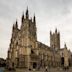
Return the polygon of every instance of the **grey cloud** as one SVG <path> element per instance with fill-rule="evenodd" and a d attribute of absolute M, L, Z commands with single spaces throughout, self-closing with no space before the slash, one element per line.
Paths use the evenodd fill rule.
<path fill-rule="evenodd" d="M 35 12 L 37 19 L 37 24 L 38 28 L 36 29 L 40 29 L 38 31 L 38 39 L 45 42 L 46 41 L 47 43 L 47 40 L 44 39 L 47 39 L 49 35 L 48 34 L 46 35 L 47 32 L 49 32 L 49 30 L 55 28 L 53 27 L 58 27 L 62 34 L 65 36 L 63 33 L 65 32 L 69 24 L 68 24 L 69 22 L 71 27 L 72 19 L 71 21 L 72 15 L 71 17 L 72 11 L 71 13 L 72 7 L 72 0 L 0 0 L 0 28 L 2 27 L 4 31 L 2 31 L 0 32 L 1 36 L 0 34 L 0 39 L 4 39 L 1 41 L 5 41 L 6 43 L 6 40 L 7 40 L 7 47 L 6 44 L 5 42 L 4 44 L 6 45 L 4 46 L 2 43 L 2 48 L 4 49 L 6 47 L 6 49 L 8 49 L 9 40 L 11 37 L 11 30 L 13 22 L 17 19 L 15 18 L 19 18 L 20 19 L 22 11 L 24 11 L 24 14 L 27 7 L 28 6 L 30 11 L 30 15 L 31 17 L 34 13 Z M 42 38 L 40 38 L 40 33 L 42 36 Z M 41 34 L 45 33 L 45 36 Z M 46 28 L 47 29 L 44 29 L 44 25 Z M 64 28 L 62 28 L 62 26 L 63 24 Z M 61 37 L 65 40 L 66 38 L 64 39 L 64 37 Z M 69 34 L 72 36 L 72 34 L 68 33 Z M 5 57 L 6 57 L 6 55 L 2 56 Z M 61 24 L 61 25 L 59 25 L 57 24 Z M 69 27 L 70 29 L 72 28 L 70 27 Z M 7 51 L 8 50 L 4 51 L 7 52 Z M 46 30 L 46 34 L 45 32 Z M 66 33 L 67 35 L 67 32 Z M 67 37 L 68 39 L 68 36 Z"/>

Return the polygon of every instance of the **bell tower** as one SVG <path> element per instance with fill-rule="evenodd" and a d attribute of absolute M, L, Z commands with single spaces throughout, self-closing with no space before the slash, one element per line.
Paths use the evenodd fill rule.
<path fill-rule="evenodd" d="M 56 50 L 60 49 L 60 34 L 57 30 L 56 28 L 55 33 L 52 33 L 50 30 L 50 47 L 55 49 Z"/>

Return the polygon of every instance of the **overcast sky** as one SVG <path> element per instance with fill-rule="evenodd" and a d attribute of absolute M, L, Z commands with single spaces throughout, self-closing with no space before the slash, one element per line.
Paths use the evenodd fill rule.
<path fill-rule="evenodd" d="M 55 28 L 59 29 L 57 30 L 60 31 L 61 41 L 61 48 L 65 47 L 64 46 L 64 43 L 66 43 L 69 50 L 70 49 L 72 52 L 72 0 L 0 0 L 0 57 L 6 58 L 7 56 L 7 51 L 9 47 L 11 37 L 12 29 L 13 22 L 14 24 L 16 20 L 17 19 L 19 23 L 19 27 L 21 23 L 20 24 L 22 14 L 23 12 L 25 13 L 27 6 L 28 6 L 30 17 L 34 17 L 33 16 L 35 12 L 36 17 L 37 31 L 37 35 L 38 41 L 42 41 L 40 42 L 47 44 L 45 45 L 49 45 L 49 32 L 51 29 L 54 33 Z"/>

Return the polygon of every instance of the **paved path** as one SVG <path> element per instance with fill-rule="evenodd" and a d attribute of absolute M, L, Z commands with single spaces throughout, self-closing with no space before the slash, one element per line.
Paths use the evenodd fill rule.
<path fill-rule="evenodd" d="M 70 69 L 66 70 L 65 70 L 61 68 L 51 68 L 46 71 L 44 69 L 39 71 L 30 71 L 23 69 L 16 69 L 16 71 L 4 71 L 7 72 L 72 72 L 72 66 Z"/>

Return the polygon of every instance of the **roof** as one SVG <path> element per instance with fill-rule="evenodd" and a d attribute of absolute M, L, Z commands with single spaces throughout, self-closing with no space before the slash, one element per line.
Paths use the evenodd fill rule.
<path fill-rule="evenodd" d="M 47 49 L 51 51 L 53 51 L 51 50 L 53 49 L 48 46 L 38 41 L 37 40 L 38 44 L 39 49 L 40 48 Z"/>

